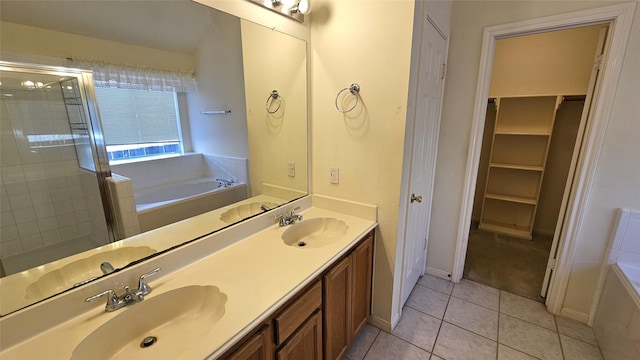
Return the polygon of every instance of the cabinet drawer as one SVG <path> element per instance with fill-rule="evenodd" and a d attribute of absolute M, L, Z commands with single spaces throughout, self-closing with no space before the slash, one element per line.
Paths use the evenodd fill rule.
<path fill-rule="evenodd" d="M 287 339 L 316 309 L 320 309 L 322 302 L 322 291 L 321 282 L 317 281 L 314 285 L 301 296 L 292 303 L 286 307 L 286 309 L 274 318 L 276 345 L 279 345 Z"/>

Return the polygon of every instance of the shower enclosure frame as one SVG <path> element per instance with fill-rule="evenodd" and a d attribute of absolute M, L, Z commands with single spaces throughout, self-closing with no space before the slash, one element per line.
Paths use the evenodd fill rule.
<path fill-rule="evenodd" d="M 78 84 L 78 88 L 83 105 L 82 107 L 84 118 L 87 123 L 89 142 L 94 163 L 96 176 L 106 223 L 108 239 L 110 243 L 117 241 L 114 231 L 115 225 L 115 215 L 114 211 L 107 188 L 107 178 L 111 176 L 111 171 L 108 159 L 101 121 L 97 104 L 97 99 L 95 91 L 92 71 L 66 67 L 3 61 L 0 61 L 0 71 L 14 72 L 58 76 L 62 78 L 75 78 Z"/>

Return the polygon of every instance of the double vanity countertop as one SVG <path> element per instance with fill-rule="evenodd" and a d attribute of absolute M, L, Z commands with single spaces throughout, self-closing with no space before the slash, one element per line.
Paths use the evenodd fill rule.
<path fill-rule="evenodd" d="M 136 311 L 163 294 L 173 291 L 178 301 L 168 303 L 167 313 L 181 306 L 206 307 L 207 303 L 203 303 L 186 298 L 193 294 L 185 290 L 183 302 L 179 291 L 198 285 L 213 289 L 222 304 L 215 314 L 209 314 L 210 309 L 197 309 L 192 313 L 183 315 L 184 330 L 168 332 L 166 337 L 159 336 L 155 345 L 148 348 L 140 348 L 140 338 L 130 338 L 132 345 L 113 358 L 162 358 L 216 359 L 330 266 L 337 259 L 349 251 L 359 240 L 376 227 L 376 207 L 312 195 L 275 210 L 281 212 L 301 205 L 300 213 L 304 218 L 299 224 L 314 218 L 332 218 L 343 221 L 347 227 L 346 232 L 335 240 L 320 247 L 301 247 L 286 245 L 281 235 L 295 224 L 281 227 L 273 223 L 194 262 L 185 262 L 183 267 L 166 272 L 163 268 L 158 274 L 146 280 L 153 290 L 143 301 L 109 313 L 105 312 L 103 298 L 91 304 L 69 303 L 65 305 L 84 309 L 78 315 L 5 349 L 0 349 L 0 356 L 3 360 L 47 358 L 74 359 L 80 354 L 78 345 L 106 322 L 127 312 L 126 317 L 135 320 L 131 327 L 144 326 L 144 322 L 154 320 L 144 311 L 137 317 Z M 157 264 L 152 260 L 125 270 L 142 274 Z M 189 316 L 211 319 L 212 324 L 189 326 Z M 111 287 L 119 293 L 123 292 L 106 277 L 99 281 L 105 291 Z M 224 230 L 198 241 L 203 242 L 215 242 L 217 237 L 224 238 Z M 267 217 L 273 221 L 273 211 L 259 216 L 264 219 L 251 219 L 260 224 L 268 223 Z M 183 259 L 170 259 L 171 253 L 160 255 L 167 261 L 187 261 Z M 108 344 L 111 340 L 108 336 L 102 340 Z M 236 226 L 253 226 L 247 222 Z M 102 354 L 96 350 L 95 359 Z M 5 327 L 1 333 L 10 330 Z M 32 311 L 28 308 L 21 311 Z"/>

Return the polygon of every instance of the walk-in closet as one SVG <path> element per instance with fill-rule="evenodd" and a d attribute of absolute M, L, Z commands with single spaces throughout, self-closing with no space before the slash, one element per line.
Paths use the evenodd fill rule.
<path fill-rule="evenodd" d="M 587 115 L 591 94 L 594 88 L 599 58 L 606 36 L 607 26 L 603 24 L 501 39 L 496 42 L 480 163 L 478 171 L 471 226 L 463 277 L 543 302 L 545 279 L 553 265 L 550 259 L 557 246 L 554 236 L 558 234 L 576 161 L 580 151 L 581 138 L 587 123 Z"/>

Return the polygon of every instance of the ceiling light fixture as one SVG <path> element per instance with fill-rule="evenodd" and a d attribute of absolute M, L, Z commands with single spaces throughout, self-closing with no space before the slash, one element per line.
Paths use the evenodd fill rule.
<path fill-rule="evenodd" d="M 307 15 L 311 12 L 311 5 L 310 0 L 300 0 L 297 4 L 290 9 L 291 12 L 294 13 L 298 12 L 302 14 Z"/>
<path fill-rule="evenodd" d="M 276 12 L 280 14 L 296 20 L 300 22 L 304 22 L 304 16 L 310 13 L 311 9 L 311 5 L 310 0 L 247 0 L 270 10 Z"/>

